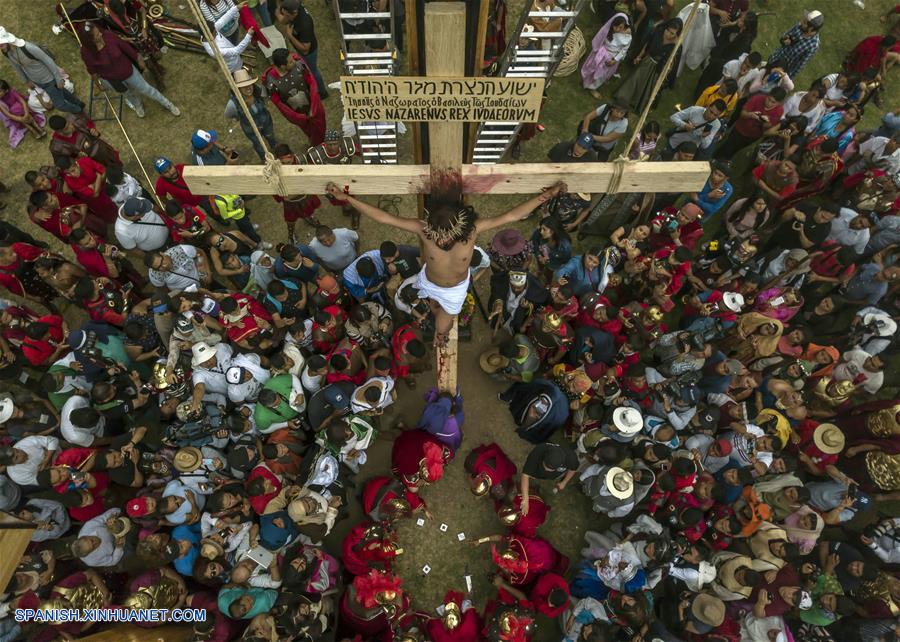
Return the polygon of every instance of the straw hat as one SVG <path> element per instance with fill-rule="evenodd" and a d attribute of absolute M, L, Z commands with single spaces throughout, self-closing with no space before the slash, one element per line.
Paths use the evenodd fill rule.
<path fill-rule="evenodd" d="M 845 443 L 845 439 L 844 435 L 836 425 L 829 423 L 823 423 L 816 428 L 813 435 L 813 439 L 815 446 L 825 454 L 837 454 L 843 450 Z"/>
<path fill-rule="evenodd" d="M 199 448 L 193 447 L 183 447 L 177 451 L 174 457 L 174 466 L 179 472 L 186 473 L 192 472 L 196 470 L 200 467 L 203 458 L 202 453 Z"/>
<path fill-rule="evenodd" d="M 493 374 L 505 368 L 509 365 L 509 359 L 501 354 L 498 346 L 492 346 L 486 350 L 480 355 L 479 362 L 481 369 L 488 374 Z"/>
<path fill-rule="evenodd" d="M 632 474 L 620 467 L 612 467 L 607 471 L 605 479 L 607 488 L 611 495 L 619 499 L 625 499 L 629 498 L 633 495 L 634 487 L 634 483 Z"/>
<path fill-rule="evenodd" d="M 711 595 L 701 593 L 695 597 L 691 605 L 691 612 L 699 621 L 712 627 L 718 627 L 724 622 L 725 616 L 725 607 L 724 602 L 720 599 Z"/>
<path fill-rule="evenodd" d="M 243 87 L 255 84 L 258 80 L 258 76 L 252 76 L 247 69 L 241 68 L 234 72 L 233 76 L 236 86 L 240 88 Z"/>
<path fill-rule="evenodd" d="M 15 407 L 13 398 L 9 393 L 4 393 L 0 399 L 0 424 L 4 423 L 12 417 Z"/>
<path fill-rule="evenodd" d="M 743 295 L 737 292 L 725 292 L 723 295 L 723 302 L 726 308 L 734 312 L 740 312 L 745 302 Z"/>
<path fill-rule="evenodd" d="M 643 422 L 641 414 L 638 410 L 630 407 L 617 407 L 613 413 L 613 423 L 620 433 L 627 435 L 631 435 L 635 434 L 641 430 L 643 426 Z"/>

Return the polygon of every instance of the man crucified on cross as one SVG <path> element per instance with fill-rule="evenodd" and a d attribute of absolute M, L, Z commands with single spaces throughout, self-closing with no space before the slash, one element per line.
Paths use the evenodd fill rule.
<path fill-rule="evenodd" d="M 431 196 L 438 203 L 427 211 L 425 220 L 394 216 L 372 205 L 365 203 L 346 193 L 334 183 L 329 183 L 326 189 L 329 195 L 346 201 L 361 214 L 377 222 L 415 233 L 423 243 L 425 262 L 415 284 L 420 297 L 427 299 L 435 318 L 434 344 L 439 347 L 446 343 L 456 315 L 461 311 L 471 281 L 469 269 L 477 235 L 525 219 L 544 202 L 567 190 L 565 183 L 559 182 L 500 216 L 480 220 L 472 206 L 460 206 L 452 199 L 442 200 Z"/>

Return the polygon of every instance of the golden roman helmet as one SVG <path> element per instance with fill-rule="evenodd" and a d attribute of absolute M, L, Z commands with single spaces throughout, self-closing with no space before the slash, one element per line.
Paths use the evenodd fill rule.
<path fill-rule="evenodd" d="M 460 606 L 455 602 L 451 601 L 445 605 L 444 613 L 442 619 L 446 629 L 451 631 L 457 628 L 461 621 L 461 613 Z"/>
<path fill-rule="evenodd" d="M 169 385 L 169 384 L 166 378 L 166 362 L 156 362 L 153 366 L 152 376 L 151 378 L 152 386 L 157 390 L 161 391 L 166 389 Z"/>
<path fill-rule="evenodd" d="M 898 422 L 898 414 L 900 414 L 900 404 L 896 404 L 890 407 L 879 410 L 872 413 L 867 417 L 866 424 L 870 432 L 874 435 L 881 437 L 891 437 L 896 434 L 900 433 L 900 422 Z"/>
<path fill-rule="evenodd" d="M 41 601 L 38 606 L 37 610 L 45 612 L 62 610 L 63 609 L 71 609 L 73 605 L 68 600 L 56 598 L 57 599 L 50 599 Z M 57 624 L 62 623 L 62 620 L 54 620 L 53 623 Z"/>
<path fill-rule="evenodd" d="M 543 321 L 543 325 L 546 330 L 553 331 L 557 330 L 560 326 L 562 322 L 561 318 L 558 314 L 554 313 L 550 313 L 545 316 Z"/>
<path fill-rule="evenodd" d="M 140 589 L 139 591 L 130 595 L 123 600 L 123 606 L 129 609 L 133 610 L 148 609 L 152 608 L 153 600 L 151 596 L 146 592 Z"/>
<path fill-rule="evenodd" d="M 661 321 L 663 317 L 663 314 L 660 307 L 655 305 L 649 307 L 646 312 L 647 318 L 655 323 Z"/>
<path fill-rule="evenodd" d="M 402 498 L 393 498 L 385 502 L 384 511 L 390 519 L 394 520 L 404 518 L 411 515 L 411 509 L 408 501 Z"/>
<path fill-rule="evenodd" d="M 501 614 L 498 621 L 500 631 L 505 635 L 509 635 L 513 629 L 513 625 L 516 620 L 516 612 L 510 609 Z"/>
<path fill-rule="evenodd" d="M 473 478 L 475 483 L 470 486 L 471 492 L 477 497 L 481 497 L 487 494 L 491 487 L 491 481 L 489 476 L 485 474 L 480 474 Z"/>
<path fill-rule="evenodd" d="M 498 511 L 498 515 L 502 523 L 506 526 L 512 526 L 518 523 L 522 516 L 521 512 L 513 506 L 505 506 Z"/>
<path fill-rule="evenodd" d="M 383 590 L 376 593 L 375 598 L 376 602 L 381 605 L 391 605 L 395 601 L 397 596 L 397 591 L 390 589 L 386 589 L 388 590 Z"/>
<path fill-rule="evenodd" d="M 367 541 L 375 539 L 380 539 L 385 538 L 387 534 L 384 527 L 379 523 L 375 523 L 370 526 L 364 531 L 363 535 L 363 539 Z"/>

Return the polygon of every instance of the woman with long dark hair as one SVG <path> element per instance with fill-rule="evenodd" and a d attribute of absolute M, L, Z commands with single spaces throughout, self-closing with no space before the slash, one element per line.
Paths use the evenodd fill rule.
<path fill-rule="evenodd" d="M 649 101 L 652 90 L 670 55 L 675 48 L 675 44 L 684 26 L 680 19 L 674 18 L 657 26 L 650 36 L 646 44 L 635 59 L 636 68 L 620 87 L 615 96 L 617 101 L 627 106 L 632 113 L 641 113 Z M 674 76 L 674 70 L 678 69 L 678 53 L 676 57 L 666 85 L 670 86 Z"/>
<path fill-rule="evenodd" d="M 724 223 L 730 238 L 741 239 L 748 238 L 753 234 L 758 233 L 769 220 L 771 213 L 765 193 L 760 190 L 756 191 L 748 197 L 737 200 L 729 209 L 726 214 Z"/>
<path fill-rule="evenodd" d="M 548 272 L 551 273 L 562 267 L 572 257 L 572 244 L 569 236 L 557 219 L 549 217 L 543 219 L 538 227 L 533 232 L 531 238 L 533 250 L 539 264 L 546 277 Z"/>
<path fill-rule="evenodd" d="M 112 89 L 124 95 L 125 103 L 141 117 L 145 115 L 140 95 L 145 96 L 157 102 L 177 117 L 182 113 L 169 99 L 144 79 L 142 73 L 148 69 L 142 55 L 130 44 L 124 41 L 110 31 L 100 29 L 95 23 L 86 22 L 78 27 L 81 44 L 81 56 L 89 73 L 100 91 Z"/>

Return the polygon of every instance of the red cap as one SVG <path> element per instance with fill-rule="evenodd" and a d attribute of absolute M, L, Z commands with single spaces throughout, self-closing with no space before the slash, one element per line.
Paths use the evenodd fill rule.
<path fill-rule="evenodd" d="M 148 498 L 146 497 L 140 497 L 128 501 L 126 505 L 126 513 L 133 518 L 145 516 L 149 513 Z"/>
<path fill-rule="evenodd" d="M 731 454 L 733 448 L 731 442 L 727 439 L 724 438 L 717 440 L 718 448 L 720 452 L 720 456 L 727 456 Z"/>

